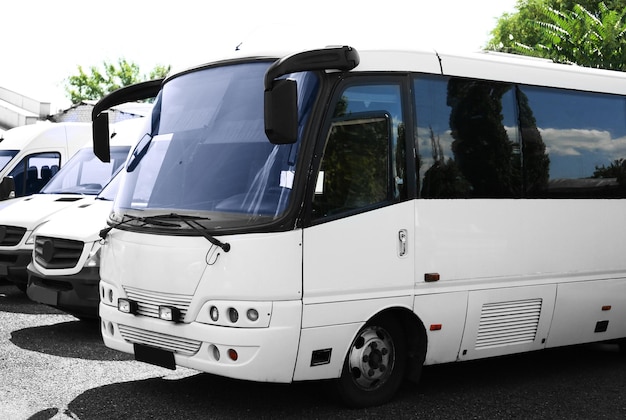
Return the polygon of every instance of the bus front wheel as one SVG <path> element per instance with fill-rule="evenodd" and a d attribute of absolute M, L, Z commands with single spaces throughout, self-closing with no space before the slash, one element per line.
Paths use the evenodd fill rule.
<path fill-rule="evenodd" d="M 407 348 L 406 339 L 400 324 L 389 317 L 370 322 L 361 329 L 352 343 L 345 358 L 341 377 L 337 381 L 339 395 L 346 404 L 352 407 L 365 407 L 383 404 L 391 399 L 402 383 L 407 360 Z"/>

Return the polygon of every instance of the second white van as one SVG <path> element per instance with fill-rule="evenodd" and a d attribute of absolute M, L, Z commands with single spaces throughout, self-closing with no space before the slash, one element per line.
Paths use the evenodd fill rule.
<path fill-rule="evenodd" d="M 38 192 L 56 173 L 85 143 L 91 139 L 91 125 L 87 123 L 68 122 L 64 123 L 40 122 L 14 128 L 0 134 L 0 200 L 16 197 L 27 196 Z"/>

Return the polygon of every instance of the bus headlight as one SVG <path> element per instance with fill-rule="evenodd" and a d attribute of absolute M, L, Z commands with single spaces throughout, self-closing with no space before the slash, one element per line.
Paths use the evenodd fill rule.
<path fill-rule="evenodd" d="M 120 299 L 119 297 L 117 306 L 119 311 L 124 313 L 135 314 L 137 313 L 138 306 L 137 302 L 133 301 L 129 299 L 121 298 Z"/>
<path fill-rule="evenodd" d="M 180 322 L 181 318 L 181 314 L 179 309 L 175 307 L 171 306 L 159 306 L 159 318 L 166 321 L 176 322 Z"/>

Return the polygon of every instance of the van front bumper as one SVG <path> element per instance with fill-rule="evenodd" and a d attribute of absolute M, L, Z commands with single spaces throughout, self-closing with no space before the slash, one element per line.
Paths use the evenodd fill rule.
<path fill-rule="evenodd" d="M 73 275 L 59 276 L 46 276 L 39 272 L 31 263 L 27 268 L 28 276 L 27 295 L 31 300 L 51 306 L 81 318 L 98 318 L 99 295 L 98 286 L 100 280 L 98 267 L 83 268 L 80 272 Z"/>

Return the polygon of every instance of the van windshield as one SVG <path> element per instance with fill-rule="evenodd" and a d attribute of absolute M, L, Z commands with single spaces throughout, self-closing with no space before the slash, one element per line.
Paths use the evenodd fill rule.
<path fill-rule="evenodd" d="M 264 133 L 264 74 L 271 62 L 256 61 L 206 68 L 183 74 L 168 81 L 161 90 L 154 106 L 152 118 L 152 135 L 143 138 L 132 153 L 124 174 L 125 178 L 115 201 L 115 211 L 118 215 L 139 210 L 143 216 L 177 213 L 205 216 L 203 224 L 212 229 L 244 227 L 271 221 L 283 215 L 289 204 L 300 142 L 289 145 L 272 145 Z M 298 73 L 287 76 L 296 80 L 298 86 L 299 124 L 300 134 L 310 111 L 318 85 L 318 77 L 312 73 Z"/>
<path fill-rule="evenodd" d="M 16 156 L 19 151 L 17 150 L 0 150 L 0 171 L 5 168 L 8 163 Z"/>
<path fill-rule="evenodd" d="M 98 194 L 102 189 L 111 179 L 125 161 L 130 150 L 130 146 L 116 146 L 111 148 L 111 160 L 107 163 L 102 162 L 95 156 L 91 147 L 87 147 L 80 150 L 68 161 L 41 191 L 44 194 L 71 194 L 94 195 Z"/>

